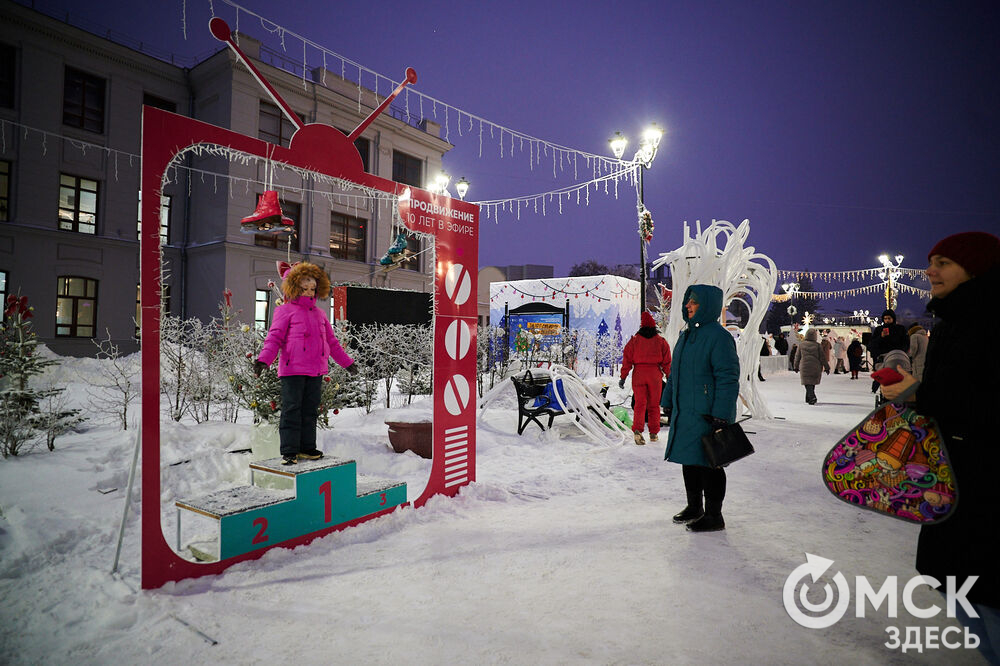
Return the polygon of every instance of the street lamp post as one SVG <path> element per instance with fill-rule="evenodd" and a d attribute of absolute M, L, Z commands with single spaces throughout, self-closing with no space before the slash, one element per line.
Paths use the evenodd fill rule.
<path fill-rule="evenodd" d="M 795 294 L 799 291 L 800 287 L 799 283 L 792 282 L 790 283 L 785 283 L 781 285 L 782 288 L 789 297 L 789 304 L 786 310 L 789 315 L 791 324 L 794 324 L 794 317 L 797 312 L 793 301 Z"/>
<path fill-rule="evenodd" d="M 898 269 L 903 259 L 903 255 L 897 255 L 893 258 L 895 262 L 894 264 L 887 254 L 882 254 L 878 258 L 884 268 L 878 273 L 879 278 L 886 281 L 885 299 L 886 301 L 886 309 L 895 310 L 897 302 L 897 291 L 895 284 L 901 276 L 902 272 Z"/>
<path fill-rule="evenodd" d="M 640 222 L 640 312 L 646 312 L 646 299 L 647 261 L 646 245 L 648 241 L 641 227 L 644 219 L 651 225 L 652 219 L 644 205 L 644 172 L 651 166 L 656 154 L 664 132 L 653 122 L 642 134 L 639 147 L 631 161 L 638 165 L 637 209 Z M 621 161 L 629 140 L 619 131 L 608 141 L 615 158 Z"/>

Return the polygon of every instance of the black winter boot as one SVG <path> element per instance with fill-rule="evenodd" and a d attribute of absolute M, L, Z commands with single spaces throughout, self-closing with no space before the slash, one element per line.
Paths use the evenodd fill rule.
<path fill-rule="evenodd" d="M 687 524 L 687 530 L 694 532 L 703 532 L 720 531 L 725 529 L 725 523 L 721 513 L 714 515 L 707 513 L 698 519 Z"/>
<path fill-rule="evenodd" d="M 673 516 L 673 523 L 688 523 L 699 519 L 704 515 L 703 502 L 703 478 L 699 467 L 691 465 L 683 465 L 682 469 L 687 499 L 687 506 L 680 512 Z"/>
<path fill-rule="evenodd" d="M 673 523 L 691 523 L 703 518 L 704 514 L 704 509 L 700 506 L 692 506 L 690 504 L 680 512 L 673 516 Z"/>
<path fill-rule="evenodd" d="M 726 488 L 726 478 L 724 469 L 700 468 L 702 475 L 705 492 L 705 514 L 697 520 L 688 524 L 687 529 L 693 532 L 702 532 L 719 531 L 725 529 L 725 523 L 721 512 Z"/>

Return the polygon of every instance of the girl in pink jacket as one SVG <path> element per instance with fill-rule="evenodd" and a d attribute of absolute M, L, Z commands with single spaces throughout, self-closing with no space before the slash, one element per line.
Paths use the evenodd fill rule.
<path fill-rule="evenodd" d="M 280 451 L 284 465 L 296 464 L 297 459 L 319 459 L 323 454 L 316 447 L 316 428 L 323 378 L 329 370 L 328 357 L 353 374 L 357 372 L 353 359 L 344 351 L 323 311 L 316 306 L 316 298 L 328 299 L 330 291 L 330 280 L 319 266 L 302 261 L 285 273 L 282 286 L 285 302 L 275 310 L 273 321 L 255 365 L 255 372 L 257 376 L 279 356 L 278 374 L 280 378 L 282 403 L 279 427 Z"/>

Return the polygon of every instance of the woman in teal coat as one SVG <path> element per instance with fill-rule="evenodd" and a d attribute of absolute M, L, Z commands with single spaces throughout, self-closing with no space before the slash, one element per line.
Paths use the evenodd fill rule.
<path fill-rule="evenodd" d="M 682 465 L 687 501 L 686 508 L 673 517 L 674 522 L 687 524 L 687 530 L 698 532 L 723 530 L 725 526 L 721 511 L 726 489 L 726 477 L 723 468 L 710 468 L 702 450 L 701 437 L 717 424 L 734 422 L 739 389 L 740 365 L 733 336 L 719 323 L 722 307 L 722 290 L 711 285 L 697 284 L 687 288 L 683 301 L 683 317 L 687 325 L 675 345 L 671 371 L 660 403 L 671 417 L 665 459 Z"/>

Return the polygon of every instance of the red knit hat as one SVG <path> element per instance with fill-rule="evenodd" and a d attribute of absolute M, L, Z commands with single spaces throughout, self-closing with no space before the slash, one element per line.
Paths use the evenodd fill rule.
<path fill-rule="evenodd" d="M 934 254 L 946 257 L 957 263 L 971 275 L 976 276 L 984 274 L 1000 264 L 1000 238 L 987 232 L 963 232 L 946 237 L 938 242 L 931 250 L 928 255 L 928 261 Z"/>
<path fill-rule="evenodd" d="M 656 323 L 652 316 L 648 311 L 644 311 L 641 316 L 641 327 L 652 328 L 656 328 Z"/>

